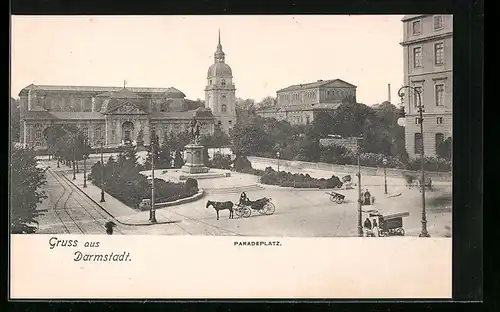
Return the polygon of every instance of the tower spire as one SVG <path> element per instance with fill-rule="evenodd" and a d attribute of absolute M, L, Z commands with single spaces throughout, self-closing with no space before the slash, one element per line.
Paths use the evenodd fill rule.
<path fill-rule="evenodd" d="M 218 31 L 218 43 L 216 51 L 214 55 L 214 63 L 218 63 L 219 62 L 223 63 L 225 60 L 225 55 L 222 48 L 220 36 L 220 28 Z"/>

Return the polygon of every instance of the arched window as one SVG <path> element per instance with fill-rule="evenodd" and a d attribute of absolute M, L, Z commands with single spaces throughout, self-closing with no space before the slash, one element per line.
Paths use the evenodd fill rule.
<path fill-rule="evenodd" d="M 421 154 L 422 148 L 422 134 L 420 133 L 415 133 L 414 136 L 414 148 L 415 154 Z"/>
<path fill-rule="evenodd" d="M 224 86 L 226 85 L 226 83 L 225 79 L 221 79 L 221 85 Z"/>
<path fill-rule="evenodd" d="M 436 152 L 438 149 L 439 145 L 443 143 L 444 141 L 444 134 L 442 133 L 436 133 L 435 136 L 435 142 Z"/>
<path fill-rule="evenodd" d="M 221 107 L 221 112 L 226 113 L 227 109 L 227 107 L 224 103 Z"/>
<path fill-rule="evenodd" d="M 83 127 L 82 130 L 82 132 L 84 136 L 85 137 L 89 138 L 88 137 L 89 132 L 87 127 Z"/>
<path fill-rule="evenodd" d="M 167 104 L 164 102 L 163 101 L 160 105 L 160 111 L 162 112 L 166 112 L 167 110 Z"/>

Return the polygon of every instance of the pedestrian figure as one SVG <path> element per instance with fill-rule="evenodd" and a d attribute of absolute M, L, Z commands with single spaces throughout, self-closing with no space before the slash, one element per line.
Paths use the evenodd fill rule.
<path fill-rule="evenodd" d="M 117 225 L 112 221 L 108 221 L 108 223 L 107 221 L 105 225 L 106 231 L 106 232 L 108 235 L 112 235 L 113 233 L 113 228 Z"/>
<path fill-rule="evenodd" d="M 378 225 L 376 219 L 374 219 L 373 222 L 373 232 L 374 236 L 378 237 L 379 229 L 378 230 Z"/>
<path fill-rule="evenodd" d="M 370 205 L 370 204 L 371 200 L 370 202 L 371 195 L 368 190 L 369 189 L 366 189 L 363 195 L 364 195 L 364 205 Z"/>
<path fill-rule="evenodd" d="M 367 236 L 371 236 L 372 223 L 371 222 L 369 218 L 366 218 L 365 222 L 364 220 L 365 235 Z"/>

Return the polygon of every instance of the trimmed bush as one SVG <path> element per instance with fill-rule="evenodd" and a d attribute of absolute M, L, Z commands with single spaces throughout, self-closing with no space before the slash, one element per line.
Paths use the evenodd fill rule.
<path fill-rule="evenodd" d="M 271 167 L 267 167 L 261 177 L 260 182 L 264 184 L 272 185 L 276 185 L 284 187 L 305 188 L 318 188 L 322 189 L 329 188 L 338 188 L 342 187 L 343 183 L 339 178 L 334 175 L 328 179 L 318 179 L 310 177 L 309 174 L 293 174 L 289 172 L 280 171 L 280 172 L 275 171 Z"/>
<path fill-rule="evenodd" d="M 213 168 L 229 170 L 231 169 L 231 162 L 232 164 L 231 156 L 229 155 L 224 155 L 220 153 L 216 153 L 213 157 L 212 161 L 211 162 L 211 167 Z"/>
<path fill-rule="evenodd" d="M 242 170 L 252 169 L 252 167 L 251 163 L 246 156 L 237 156 L 234 162 L 234 170 L 238 172 L 243 172 Z"/>

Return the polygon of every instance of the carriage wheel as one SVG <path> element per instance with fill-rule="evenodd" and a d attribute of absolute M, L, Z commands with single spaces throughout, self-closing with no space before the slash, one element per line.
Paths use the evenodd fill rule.
<path fill-rule="evenodd" d="M 267 214 L 267 209 L 265 205 L 264 207 L 263 207 L 257 211 L 259 212 L 259 213 L 263 215 Z"/>
<path fill-rule="evenodd" d="M 343 198 L 337 197 L 335 200 L 336 203 L 339 204 L 343 203 Z"/>
<path fill-rule="evenodd" d="M 335 202 L 336 202 L 336 197 L 334 195 L 330 195 L 330 201 Z"/>
<path fill-rule="evenodd" d="M 243 217 L 246 218 L 250 217 L 251 215 L 251 209 L 249 207 L 245 207 L 241 209 L 243 209 Z"/>
<path fill-rule="evenodd" d="M 235 212 L 238 217 L 242 217 L 244 213 L 243 208 L 239 207 L 238 207 L 234 209 Z"/>
<path fill-rule="evenodd" d="M 398 228 L 396 231 L 397 234 L 401 236 L 404 236 L 405 234 L 405 232 L 403 228 Z"/>
<path fill-rule="evenodd" d="M 273 214 L 275 211 L 275 207 L 274 203 L 270 202 L 268 202 L 265 206 L 266 210 L 266 214 L 269 215 Z"/>

